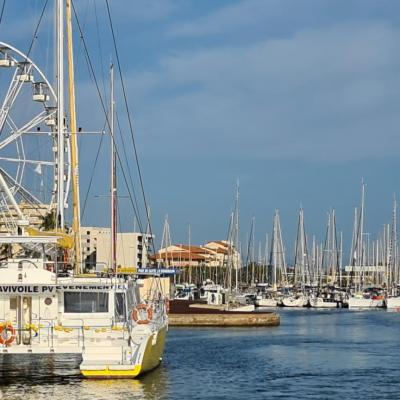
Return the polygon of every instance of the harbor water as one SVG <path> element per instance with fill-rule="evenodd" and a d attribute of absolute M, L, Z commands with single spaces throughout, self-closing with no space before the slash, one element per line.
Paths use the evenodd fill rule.
<path fill-rule="evenodd" d="M 0 399 L 47 399 L 51 398 L 68 400 L 121 399 L 342 399 L 400 399 L 400 336 L 399 332 L 400 314 L 383 311 L 314 310 L 306 309 L 281 310 L 281 326 L 274 328 L 225 328 L 213 329 L 170 328 L 163 364 L 157 369 L 138 380 L 91 381 L 80 378 L 77 357 L 61 358 L 57 356 L 33 361 L 27 356 L 16 356 L 4 358 L 0 362 Z"/>

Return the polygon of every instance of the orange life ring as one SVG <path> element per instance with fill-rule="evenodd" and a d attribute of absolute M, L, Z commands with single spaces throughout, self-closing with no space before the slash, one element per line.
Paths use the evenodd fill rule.
<path fill-rule="evenodd" d="M 132 311 L 132 319 L 139 324 L 148 324 L 153 318 L 153 310 L 149 305 L 143 304 L 138 304 Z M 144 310 L 147 314 L 147 318 L 145 319 L 139 319 L 139 312 L 140 310 Z"/>
<path fill-rule="evenodd" d="M 9 323 L 6 324 L 1 326 L 0 327 L 0 344 L 8 346 L 15 340 L 16 336 L 16 331 L 14 327 Z M 11 332 L 11 336 L 8 337 L 7 333 L 10 332 Z M 5 335 L 3 335 L 3 333 L 5 330 Z"/>
<path fill-rule="evenodd" d="M 168 314 L 170 310 L 170 304 L 169 299 L 166 299 L 165 301 L 166 309 L 166 313 Z"/>

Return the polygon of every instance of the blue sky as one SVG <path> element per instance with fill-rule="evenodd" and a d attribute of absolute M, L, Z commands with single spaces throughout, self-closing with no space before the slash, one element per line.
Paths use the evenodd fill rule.
<path fill-rule="evenodd" d="M 382 225 L 390 221 L 392 196 L 399 188 L 400 117 L 398 109 L 400 58 L 399 3 L 395 0 L 243 0 L 239 1 L 183 0 L 118 0 L 110 3 L 135 127 L 147 194 L 151 206 L 154 231 L 160 237 L 164 215 L 169 214 L 173 242 L 186 242 L 189 222 L 194 242 L 224 238 L 233 204 L 236 178 L 240 178 L 242 236 L 244 241 L 252 216 L 256 216 L 256 234 L 259 241 L 270 231 L 274 209 L 280 208 L 284 239 L 289 250 L 295 239 L 298 208 L 304 206 L 308 235 L 317 234 L 322 242 L 328 208 L 336 207 L 338 225 L 348 242 L 351 238 L 353 207 L 359 204 L 361 177 L 367 182 L 366 213 L 366 231 L 375 235 Z M 101 85 L 107 87 L 107 67 L 113 57 L 104 1 L 80 0 L 78 9 Z M 104 121 L 84 60 L 78 35 L 76 39 L 78 122 L 88 130 L 102 129 Z M 27 49 L 43 1 L 36 0 L 23 5 L 8 4 L 0 32 L 5 40 Z M 108 156 L 104 147 L 84 223 L 91 225 L 107 223 L 106 200 L 94 196 L 107 193 L 106 179 Z M 87 185 L 98 139 L 92 138 L 81 142 L 81 166 L 82 186 Z M 48 43 L 50 35 L 42 31 L 31 55 L 41 56 L 46 72 L 53 73 L 49 57 L 42 52 L 39 43 Z M 121 199 L 121 219 L 126 230 L 131 217 L 127 201 Z M 117 97 L 123 127 L 122 98 Z"/>

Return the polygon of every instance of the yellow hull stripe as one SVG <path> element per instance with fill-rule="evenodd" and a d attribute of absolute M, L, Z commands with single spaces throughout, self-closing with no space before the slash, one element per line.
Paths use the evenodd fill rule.
<path fill-rule="evenodd" d="M 140 365 L 136 365 L 133 369 L 125 370 L 127 369 L 121 370 L 111 370 L 107 368 L 103 370 L 81 370 L 82 375 L 89 378 L 106 378 L 108 377 L 113 378 L 120 377 L 133 378 L 139 375 L 141 371 L 141 367 Z"/>

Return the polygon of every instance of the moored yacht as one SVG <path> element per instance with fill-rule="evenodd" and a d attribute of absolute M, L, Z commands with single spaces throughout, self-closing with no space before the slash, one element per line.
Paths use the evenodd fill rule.
<path fill-rule="evenodd" d="M 382 308 L 384 305 L 384 297 L 380 290 L 373 289 L 375 290 L 366 290 L 363 292 L 359 292 L 349 296 L 347 303 L 349 309 L 363 309 Z"/>
<path fill-rule="evenodd" d="M 302 293 L 298 293 L 288 296 L 282 298 L 282 305 L 285 307 L 303 307 L 307 305 L 308 303 L 308 298 Z"/>
<path fill-rule="evenodd" d="M 269 287 L 268 284 L 262 284 L 258 283 L 256 287 L 257 292 L 255 300 L 255 305 L 259 307 L 275 307 L 279 304 L 278 303 L 277 299 L 273 296 L 276 294 L 276 290 L 274 290 L 274 288 Z"/>
<path fill-rule="evenodd" d="M 387 309 L 390 310 L 400 311 L 400 297 L 398 296 L 390 296 L 385 299 L 385 304 Z"/>
<path fill-rule="evenodd" d="M 310 307 L 315 308 L 337 308 L 338 306 L 338 302 L 333 299 L 329 299 L 318 296 L 316 297 L 312 297 L 309 299 L 309 303 Z"/>
<path fill-rule="evenodd" d="M 139 285 L 134 276 L 87 276 L 59 276 L 58 271 L 63 265 L 48 260 L 48 254 L 39 258 L 36 250 L 36 258 L 29 257 L 27 252 L 11 257 L 1 263 L 0 270 L 0 347 L 2 354 L 41 354 L 66 353 L 82 354 L 81 373 L 87 377 L 113 378 L 118 377 L 134 377 L 157 366 L 161 361 L 167 327 L 166 302 L 160 298 L 144 300 L 140 298 Z M 1 240 L 20 248 L 55 245 L 57 238 L 39 237 L 10 236 Z"/>

